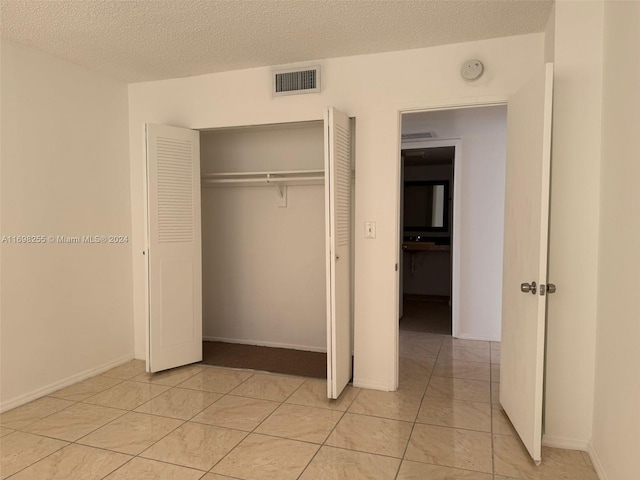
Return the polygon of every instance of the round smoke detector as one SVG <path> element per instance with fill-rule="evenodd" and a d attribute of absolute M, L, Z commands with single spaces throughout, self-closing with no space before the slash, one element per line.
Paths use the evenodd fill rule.
<path fill-rule="evenodd" d="M 472 59 L 464 62 L 461 68 L 461 75 L 464 80 L 469 81 L 474 81 L 478 79 L 483 75 L 484 69 L 484 65 L 480 60 L 476 59 Z"/>

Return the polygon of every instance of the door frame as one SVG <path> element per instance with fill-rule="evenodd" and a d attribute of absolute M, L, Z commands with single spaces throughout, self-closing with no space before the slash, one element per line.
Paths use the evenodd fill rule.
<path fill-rule="evenodd" d="M 400 187 L 402 162 L 401 154 L 402 146 L 402 118 L 404 114 L 428 112 L 435 112 L 447 110 L 499 106 L 507 106 L 509 96 L 490 96 L 473 98 L 442 100 L 420 105 L 409 105 L 398 108 L 397 113 L 396 148 L 396 157 L 395 206 L 394 211 L 395 217 L 395 263 L 399 266 L 400 258 L 402 232 L 401 231 L 400 205 L 403 188 Z M 394 343 L 392 349 L 393 355 L 392 360 L 391 385 L 397 390 L 399 383 L 399 370 L 400 366 L 399 355 L 400 351 L 399 340 L 399 322 L 398 315 L 401 301 L 399 268 L 396 268 L 395 277 L 395 306 L 391 319 L 393 323 L 391 339 Z M 458 271 L 460 250 L 459 241 L 459 234 L 455 234 L 452 249 L 452 256 L 454 260 L 452 267 L 452 336 L 456 333 L 457 323 L 453 324 L 454 314 L 457 321 L 459 306 L 454 308 L 455 300 L 458 296 L 460 275 Z M 454 161 L 454 194 L 453 231 L 459 232 L 459 224 L 461 211 L 460 190 L 461 180 L 459 169 L 459 153 L 462 146 L 461 142 L 456 147 L 456 157 Z M 450 143 L 460 139 L 450 139 Z M 431 146 L 436 146 L 434 141 Z M 447 146 L 443 144 L 439 146 Z"/>

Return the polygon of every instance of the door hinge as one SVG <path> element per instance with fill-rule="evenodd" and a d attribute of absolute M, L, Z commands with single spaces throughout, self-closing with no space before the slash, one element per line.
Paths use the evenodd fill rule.
<path fill-rule="evenodd" d="M 395 266 L 395 270 L 397 273 L 398 269 L 398 263 L 396 263 Z"/>

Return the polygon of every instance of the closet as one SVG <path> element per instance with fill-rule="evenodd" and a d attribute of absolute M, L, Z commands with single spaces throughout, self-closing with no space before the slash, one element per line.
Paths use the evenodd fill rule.
<path fill-rule="evenodd" d="M 148 332 L 147 371 L 154 372 L 202 360 L 202 339 L 327 352 L 327 397 L 337 398 L 352 376 L 351 251 L 351 119 L 330 107 L 323 121 L 198 131 L 157 125 L 146 125 L 147 142 L 148 282 Z"/>
<path fill-rule="evenodd" d="M 326 322 L 323 122 L 306 123 L 204 131 L 200 134 L 201 156 L 202 242 L 203 270 L 203 339 L 314 351 L 326 351 Z"/>

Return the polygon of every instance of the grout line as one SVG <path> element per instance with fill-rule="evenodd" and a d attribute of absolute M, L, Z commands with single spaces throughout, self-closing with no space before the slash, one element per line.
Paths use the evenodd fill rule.
<path fill-rule="evenodd" d="M 243 431 L 246 434 L 244 438 L 239 442 L 216 462 L 214 464 L 208 471 L 210 472 L 229 455 L 248 437 L 252 434 L 259 434 L 255 431 L 274 414 L 281 406 L 285 404 L 284 402 L 306 383 L 306 378 L 301 384 L 292 391 L 283 401 L 279 401 L 260 399 L 249 397 L 245 397 L 237 395 L 233 395 L 230 393 L 226 395 L 241 398 L 250 398 L 256 400 L 268 401 L 280 404 L 272 410 L 272 411 L 249 432 Z M 231 390 L 232 391 L 236 389 L 241 385 L 253 377 L 253 375 Z M 285 437 L 274 437 L 277 438 L 287 438 Z M 221 428 L 228 428 L 226 427 L 218 427 Z M 306 443 L 312 443 L 311 441 Z"/>

